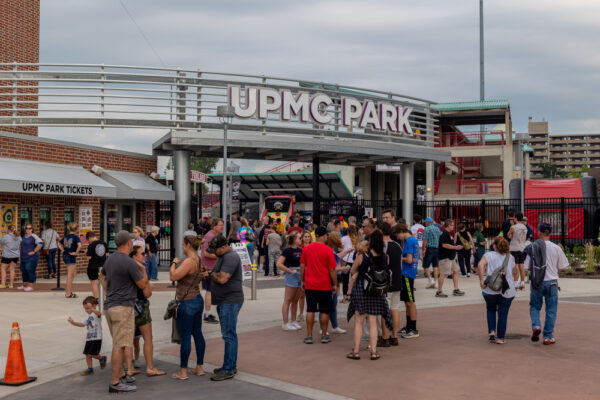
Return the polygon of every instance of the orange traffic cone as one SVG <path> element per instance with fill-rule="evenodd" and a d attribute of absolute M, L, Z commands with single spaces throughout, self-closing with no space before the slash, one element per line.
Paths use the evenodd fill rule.
<path fill-rule="evenodd" d="M 36 377 L 28 377 L 25 362 L 19 327 L 18 323 L 14 322 L 12 326 L 11 335 L 4 378 L 0 380 L 0 385 L 19 386 L 36 380 Z"/>

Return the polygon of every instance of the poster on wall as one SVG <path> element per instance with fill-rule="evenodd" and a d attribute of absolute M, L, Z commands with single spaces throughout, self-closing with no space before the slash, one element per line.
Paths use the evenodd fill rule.
<path fill-rule="evenodd" d="M 154 210 L 150 209 L 146 209 L 145 211 L 146 231 L 147 234 L 151 233 L 152 228 L 155 224 L 155 218 L 154 214 L 155 214 Z"/>
<path fill-rule="evenodd" d="M 0 204 L 0 237 L 7 233 L 8 225 L 16 225 L 16 218 L 17 214 L 18 206 L 13 204 Z"/>
<path fill-rule="evenodd" d="M 87 232 L 91 231 L 93 226 L 92 223 L 92 207 L 80 207 L 79 216 L 79 224 L 80 236 L 83 236 L 82 241 L 85 242 L 84 238 Z"/>

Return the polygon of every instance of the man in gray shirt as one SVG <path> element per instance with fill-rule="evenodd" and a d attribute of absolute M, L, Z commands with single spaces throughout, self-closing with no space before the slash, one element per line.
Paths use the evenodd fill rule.
<path fill-rule="evenodd" d="M 238 343 L 236 328 L 238 315 L 244 300 L 242 284 L 243 278 L 241 261 L 239 255 L 230 248 L 225 237 L 221 235 L 213 237 L 206 252 L 213 253 L 218 257 L 214 267 L 209 276 L 213 280 L 212 291 L 212 304 L 216 305 L 221 327 L 222 336 L 225 343 L 225 350 L 223 366 L 215 370 L 211 380 L 220 381 L 232 378 L 237 371 L 236 365 L 237 361 Z"/>
<path fill-rule="evenodd" d="M 106 321 L 113 339 L 113 347 L 111 359 L 111 379 L 108 392 L 115 393 L 135 391 L 137 387 L 126 384 L 134 382 L 134 377 L 121 378 L 122 367 L 127 355 L 131 357 L 133 345 L 135 322 L 133 307 L 136 299 L 137 287 L 141 289 L 146 297 L 150 297 L 152 293 L 152 286 L 140 271 L 138 265 L 129 255 L 133 247 L 133 243 L 129 232 L 120 230 L 114 238 L 118 250 L 107 258 L 102 270 L 102 283 L 106 290 L 106 299 L 104 305 Z"/>

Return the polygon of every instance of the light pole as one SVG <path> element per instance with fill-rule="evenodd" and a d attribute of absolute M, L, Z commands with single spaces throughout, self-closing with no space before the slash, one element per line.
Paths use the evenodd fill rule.
<path fill-rule="evenodd" d="M 518 141 L 520 161 L 520 172 L 521 176 L 520 183 L 520 210 L 523 215 L 525 215 L 525 192 L 524 194 L 525 186 L 525 174 L 524 155 L 524 151 L 525 141 L 530 138 L 528 133 L 517 133 L 514 138 Z"/>
<path fill-rule="evenodd" d="M 223 179 L 221 193 L 223 208 L 221 209 L 223 222 L 226 227 L 227 215 L 227 207 L 226 205 L 227 199 L 222 196 L 226 196 L 227 178 L 227 143 L 228 145 L 227 132 L 228 126 L 231 122 L 235 114 L 234 115 L 235 109 L 231 106 L 225 105 L 217 106 L 217 115 L 220 121 L 223 125 L 224 132 L 223 147 Z"/>

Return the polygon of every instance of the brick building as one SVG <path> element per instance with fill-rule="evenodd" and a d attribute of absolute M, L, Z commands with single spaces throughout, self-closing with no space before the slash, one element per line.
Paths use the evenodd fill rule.
<path fill-rule="evenodd" d="M 80 223 L 80 234 L 83 238 L 87 230 L 95 231 L 114 248 L 111 238 L 120 228 L 129 230 L 138 225 L 146 229 L 150 226 L 158 224 L 157 218 L 158 200 L 174 200 L 174 193 L 148 176 L 158 169 L 155 156 L 85 145 L 84 137 L 81 144 L 38 137 L 37 127 L 0 127 L 0 222 L 3 235 L 8 224 L 15 224 L 19 232 L 27 222 L 33 225 L 35 233 L 39 235 L 46 221 L 50 221 L 53 228 L 61 235 L 65 234 L 68 223 L 74 221 Z M 40 10 L 39 0 L 0 0 L 0 63 L 39 63 L 39 32 Z M 3 80 L 0 84 L 0 115 L 12 115 L 10 102 L 15 100 L 15 93 L 31 93 L 31 96 L 18 96 L 18 100 L 26 103 L 32 111 L 20 111 L 20 115 L 37 116 L 37 84 L 22 85 Z M 41 256 L 37 276 L 45 276 L 47 263 Z M 86 256 L 78 256 L 78 272 L 84 271 L 87 264 Z"/>

